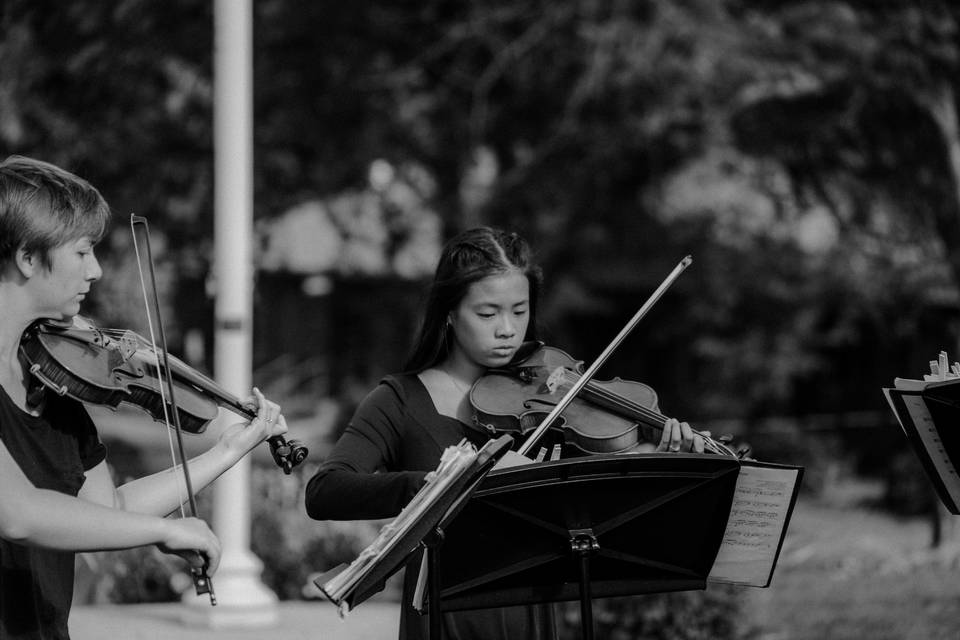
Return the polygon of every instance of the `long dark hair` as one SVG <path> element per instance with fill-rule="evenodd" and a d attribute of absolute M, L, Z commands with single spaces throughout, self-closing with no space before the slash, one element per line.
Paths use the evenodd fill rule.
<path fill-rule="evenodd" d="M 463 232 L 450 240 L 443 248 L 433 281 L 430 287 L 422 320 L 414 348 L 404 367 L 405 372 L 419 372 L 445 360 L 450 351 L 452 336 L 446 321 L 449 313 L 457 307 L 466 294 L 470 285 L 489 276 L 502 274 L 513 269 L 519 270 L 528 279 L 530 292 L 529 322 L 525 340 L 536 340 L 536 310 L 542 282 L 542 271 L 533 261 L 532 251 L 525 240 L 515 233 L 487 227 L 477 227 Z"/>

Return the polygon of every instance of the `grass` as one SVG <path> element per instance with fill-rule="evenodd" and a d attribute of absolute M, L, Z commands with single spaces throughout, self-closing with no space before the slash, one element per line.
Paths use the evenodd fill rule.
<path fill-rule="evenodd" d="M 931 532 L 929 522 L 923 519 L 898 519 L 863 505 L 876 486 L 860 482 L 848 482 L 817 499 L 800 497 L 771 586 L 766 589 L 750 589 L 746 596 L 751 636 L 757 640 L 957 640 L 960 636 L 960 519 L 948 515 L 946 541 L 937 550 L 930 547 Z"/>
<path fill-rule="evenodd" d="M 930 549 L 930 522 L 920 518 L 900 519 L 870 507 L 881 491 L 881 484 L 849 479 L 833 484 L 826 493 L 815 498 L 805 494 L 799 498 L 771 586 L 765 589 L 742 588 L 745 615 L 738 627 L 748 629 L 750 640 L 960 640 L 960 516 L 946 516 L 945 541 L 938 549 Z M 117 412 L 103 411 L 96 418 L 102 434 L 113 439 L 112 453 L 120 453 L 119 441 L 126 442 L 139 459 L 135 462 L 153 472 L 170 465 L 165 429 L 128 410 Z M 190 455 L 208 448 L 216 440 L 216 426 L 206 434 L 184 438 Z M 306 424 L 290 428 L 296 437 L 308 440 L 322 430 Z M 255 455 L 268 461 L 267 447 L 260 447 Z M 321 452 L 320 442 L 310 442 L 313 451 Z"/>

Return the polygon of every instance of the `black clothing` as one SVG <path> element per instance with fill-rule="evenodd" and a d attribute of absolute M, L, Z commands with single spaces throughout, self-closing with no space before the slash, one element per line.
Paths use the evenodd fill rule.
<path fill-rule="evenodd" d="M 315 519 L 376 519 L 395 517 L 423 485 L 427 472 L 436 469 L 444 448 L 458 444 L 465 437 L 478 448 L 488 440 L 487 435 L 456 420 L 438 413 L 428 391 L 416 374 L 387 376 L 361 403 L 330 455 L 306 487 L 306 506 L 308 514 Z M 483 639 L 488 640 L 505 639 L 536 640 L 556 637 L 550 605 L 538 605 L 444 613 L 444 637 L 449 640 Z M 420 554 L 415 554 L 406 566 L 400 629 L 400 640 L 419 640 L 427 637 L 427 617 L 419 615 L 410 604 L 419 568 Z"/>
<path fill-rule="evenodd" d="M 0 386 L 0 438 L 25 475 L 37 488 L 53 490 L 73 496 L 78 494 L 85 480 L 85 472 L 105 460 L 106 449 L 100 441 L 93 423 L 81 403 L 48 392 L 40 416 L 33 416 L 20 409 Z M 0 640 L 25 639 L 69 639 L 68 618 L 73 594 L 74 570 L 74 553 L 21 545 L 0 538 Z"/>

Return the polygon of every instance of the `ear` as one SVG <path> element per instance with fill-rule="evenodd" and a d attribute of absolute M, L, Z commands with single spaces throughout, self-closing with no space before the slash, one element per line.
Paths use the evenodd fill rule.
<path fill-rule="evenodd" d="M 28 251 L 23 246 L 16 250 L 14 261 L 18 270 L 25 278 L 29 278 L 33 276 L 41 266 L 39 258 L 35 252 Z"/>

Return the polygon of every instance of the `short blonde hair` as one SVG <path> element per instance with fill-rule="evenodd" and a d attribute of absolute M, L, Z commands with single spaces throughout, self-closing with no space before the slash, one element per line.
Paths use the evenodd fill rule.
<path fill-rule="evenodd" d="M 49 251 L 66 243 L 86 236 L 97 242 L 105 234 L 110 215 L 109 206 L 98 190 L 85 180 L 52 164 L 23 156 L 14 155 L 0 162 L 0 266 L 7 265 L 20 247 L 40 257 L 41 263 L 50 268 Z"/>

